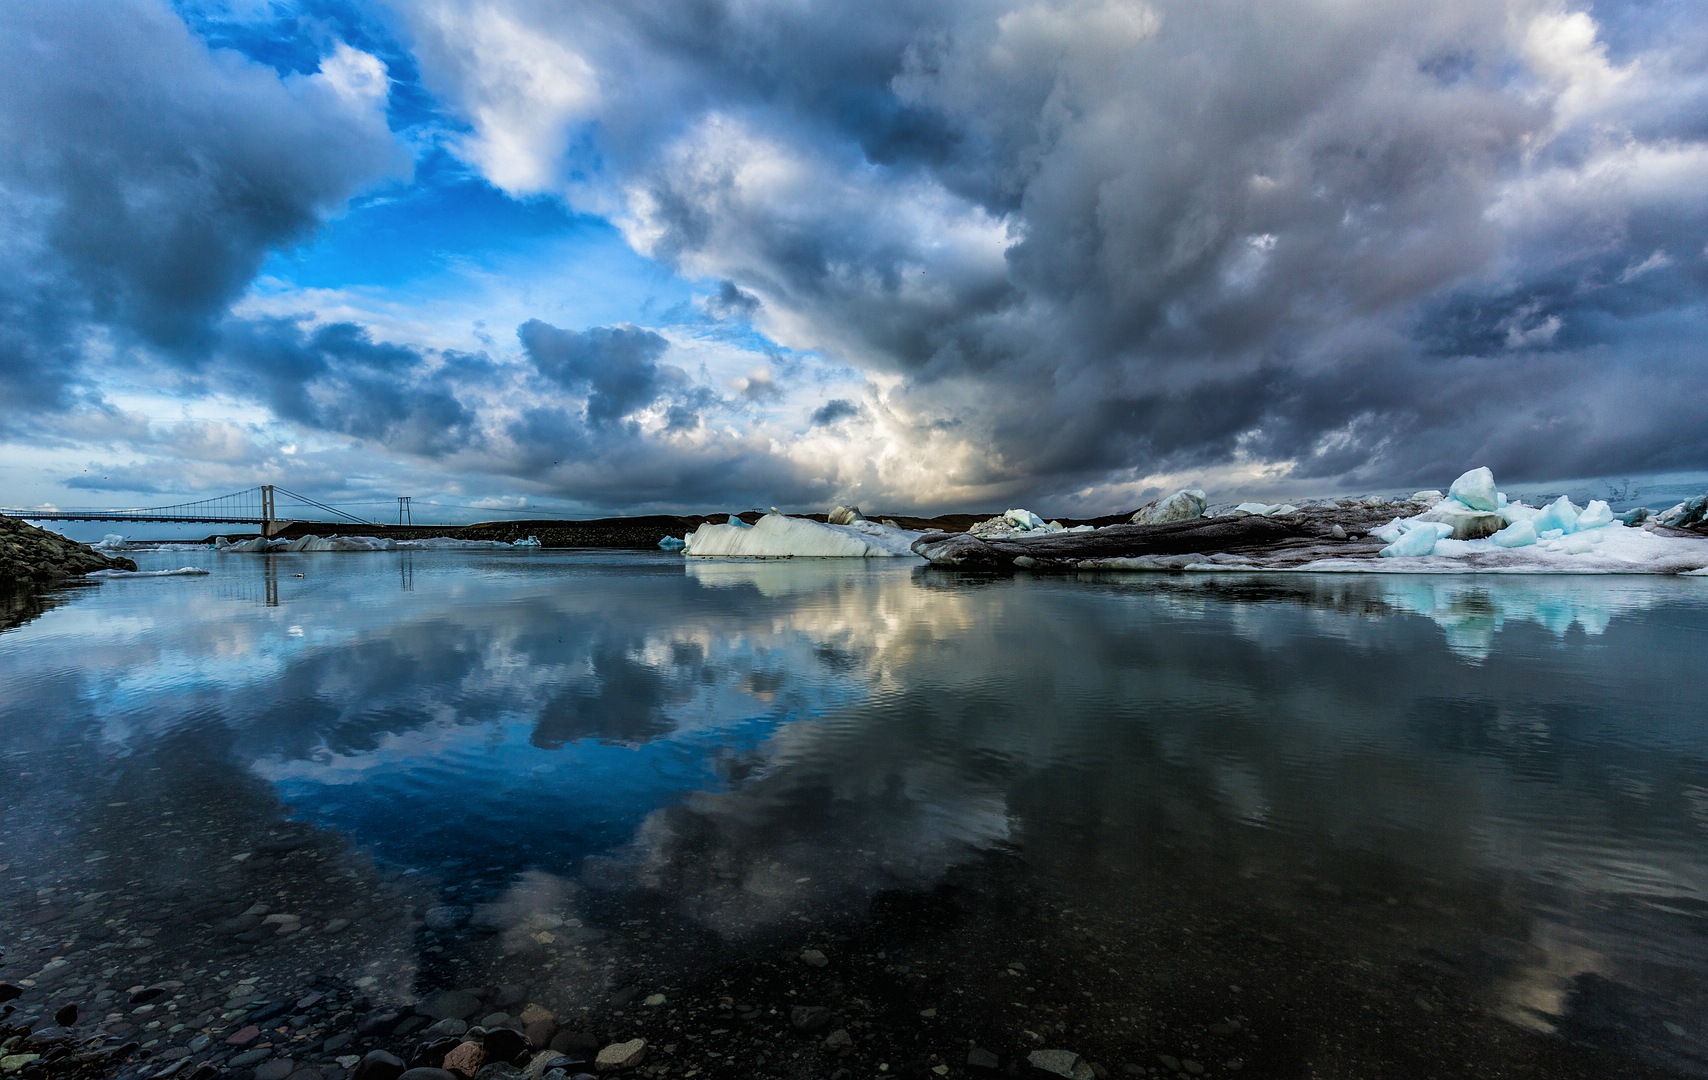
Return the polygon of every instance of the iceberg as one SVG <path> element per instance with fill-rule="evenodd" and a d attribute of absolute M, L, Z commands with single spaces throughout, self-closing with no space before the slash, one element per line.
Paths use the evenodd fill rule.
<path fill-rule="evenodd" d="M 1046 522 L 1033 512 L 1025 509 L 1009 509 L 1001 516 L 1014 527 L 1023 531 L 1029 531 L 1044 530 L 1049 528 Z"/>
<path fill-rule="evenodd" d="M 1429 522 L 1412 520 L 1408 528 L 1377 553 L 1384 558 L 1400 558 L 1417 557 L 1433 554 L 1438 541 L 1451 537 L 1453 526 L 1440 522 Z"/>
<path fill-rule="evenodd" d="M 1003 514 L 974 524 L 967 531 L 972 535 L 985 538 L 1017 538 L 1031 536 L 1042 536 L 1064 531 L 1059 522 L 1046 522 L 1033 512 L 1023 509 L 1010 509 Z"/>
<path fill-rule="evenodd" d="M 215 549 L 222 552 L 237 553 L 264 553 L 277 547 L 285 547 L 285 542 L 273 542 L 261 537 L 257 537 L 242 541 L 231 542 L 222 537 L 215 541 Z"/>
<path fill-rule="evenodd" d="M 865 519 L 858 506 L 851 506 L 837 505 L 831 509 L 827 516 L 828 523 L 834 525 L 848 525 Z"/>
<path fill-rule="evenodd" d="M 529 536 L 512 542 L 511 546 L 517 548 L 542 548 L 541 541 L 535 536 Z"/>
<path fill-rule="evenodd" d="M 1555 529 L 1564 534 L 1575 531 L 1578 519 L 1582 511 L 1567 496 L 1563 495 L 1542 510 L 1531 520 L 1539 535 Z"/>
<path fill-rule="evenodd" d="M 97 551 L 115 551 L 124 550 L 128 545 L 125 537 L 118 534 L 105 534 L 100 542 L 90 545 Z"/>
<path fill-rule="evenodd" d="M 1473 511 L 1494 512 L 1499 508 L 1498 497 L 1492 472 L 1488 467 L 1484 466 L 1467 471 L 1455 480 L 1450 487 L 1447 497 Z"/>
<path fill-rule="evenodd" d="M 1656 515 L 1656 520 L 1663 525 L 1675 528 L 1689 528 L 1700 525 L 1708 520 L 1708 494 L 1682 502 Z"/>
<path fill-rule="evenodd" d="M 1454 497 L 1448 496 L 1417 517 L 1417 520 L 1440 523 L 1449 525 L 1451 538 L 1462 540 L 1476 539 L 1492 535 L 1509 523 L 1499 512 L 1474 508 Z"/>
<path fill-rule="evenodd" d="M 1538 535 L 1532 522 L 1528 520 L 1520 520 L 1493 534 L 1489 538 L 1494 545 L 1505 549 L 1509 549 L 1535 545 L 1538 541 Z"/>
<path fill-rule="evenodd" d="M 911 555 L 911 544 L 924 534 L 863 520 L 844 525 L 823 524 L 806 518 L 794 518 L 772 511 L 752 526 L 704 523 L 685 539 L 684 555 L 692 557 L 739 557 L 762 558 L 818 557 L 891 557 Z"/>
<path fill-rule="evenodd" d="M 665 536 L 660 539 L 658 543 L 658 547 L 663 550 L 670 551 L 679 551 L 684 549 L 687 545 L 686 539 L 673 536 Z"/>
<path fill-rule="evenodd" d="M 107 569 L 91 572 L 85 577 L 97 579 L 119 579 L 158 578 L 188 576 L 206 576 L 211 572 L 206 569 L 195 567 L 182 567 L 177 569 L 149 571 L 129 571 L 114 569 Z"/>
<path fill-rule="evenodd" d="M 1611 525 L 1615 519 L 1608 504 L 1602 500 L 1592 500 L 1581 513 L 1576 522 L 1576 529 L 1580 532 L 1601 528 Z"/>
<path fill-rule="evenodd" d="M 1154 524 L 1193 519 L 1203 516 L 1207 506 L 1207 497 L 1204 491 L 1197 489 L 1181 489 L 1166 497 L 1149 503 L 1135 511 L 1129 520 L 1133 524 Z"/>

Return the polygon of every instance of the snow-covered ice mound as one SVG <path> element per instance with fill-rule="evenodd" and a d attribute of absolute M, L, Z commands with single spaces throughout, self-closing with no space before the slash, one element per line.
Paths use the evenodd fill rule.
<path fill-rule="evenodd" d="M 863 520 L 841 525 L 823 524 L 809 519 L 789 517 L 775 511 L 760 518 L 756 525 L 704 523 L 685 539 L 684 555 L 696 557 L 890 557 L 911 555 L 911 544 L 923 534 Z"/>

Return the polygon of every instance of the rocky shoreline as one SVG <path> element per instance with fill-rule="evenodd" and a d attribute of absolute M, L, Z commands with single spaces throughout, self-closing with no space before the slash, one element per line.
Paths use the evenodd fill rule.
<path fill-rule="evenodd" d="M 94 571 L 107 569 L 136 570 L 136 564 L 128 558 L 108 555 L 54 533 L 0 514 L 0 632 L 31 622 L 57 603 L 47 593 L 56 587 Z"/>
<path fill-rule="evenodd" d="M 128 558 L 112 556 L 96 551 L 92 548 L 26 522 L 0 515 L 0 590 L 21 591 L 50 585 L 92 572 L 106 569 L 135 570 L 136 564 Z"/>

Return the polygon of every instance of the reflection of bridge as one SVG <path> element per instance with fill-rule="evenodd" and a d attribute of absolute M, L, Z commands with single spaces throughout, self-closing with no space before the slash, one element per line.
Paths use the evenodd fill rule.
<path fill-rule="evenodd" d="M 37 521 L 155 522 L 256 525 L 263 536 L 272 537 L 296 522 L 327 523 L 351 523 L 372 527 L 378 524 L 274 485 L 262 485 L 239 492 L 188 502 L 156 507 L 127 509 L 81 508 L 56 508 L 51 510 L 20 508 L 0 508 L 0 514 L 16 518 Z M 276 496 L 283 496 L 287 512 L 282 516 L 278 510 Z"/>

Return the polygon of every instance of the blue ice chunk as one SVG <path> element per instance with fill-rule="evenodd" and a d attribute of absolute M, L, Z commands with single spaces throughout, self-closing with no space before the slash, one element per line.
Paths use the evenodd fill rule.
<path fill-rule="evenodd" d="M 1576 527 L 1579 532 L 1603 527 L 1611 524 L 1615 519 L 1607 503 L 1602 500 L 1592 500 L 1577 518 Z"/>
<path fill-rule="evenodd" d="M 1452 526 L 1443 523 L 1417 521 L 1401 536 L 1379 551 L 1379 556 L 1393 558 L 1426 556 L 1432 554 L 1438 541 L 1452 535 Z"/>
<path fill-rule="evenodd" d="M 1498 496 L 1491 470 L 1486 467 L 1480 467 L 1462 474 L 1450 487 L 1448 497 L 1456 499 L 1470 509 L 1487 512 L 1495 512 L 1498 508 Z"/>
<path fill-rule="evenodd" d="M 1535 545 L 1538 541 L 1538 535 L 1532 521 L 1522 520 L 1508 526 L 1492 535 L 1490 539 L 1498 546 L 1505 548 L 1514 548 Z"/>
<path fill-rule="evenodd" d="M 1575 532 L 1581 511 L 1568 497 L 1562 495 L 1533 518 L 1532 522 L 1539 535 L 1552 530 L 1559 530 L 1562 535 Z"/>

